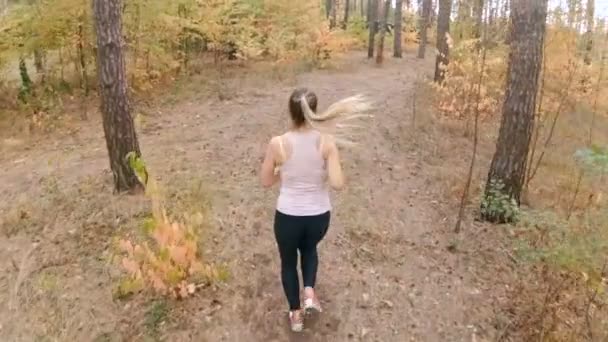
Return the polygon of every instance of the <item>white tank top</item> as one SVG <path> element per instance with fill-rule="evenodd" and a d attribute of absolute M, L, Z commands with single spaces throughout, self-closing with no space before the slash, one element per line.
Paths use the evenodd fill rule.
<path fill-rule="evenodd" d="M 289 132 L 282 138 L 287 140 L 291 146 L 291 156 L 280 166 L 281 183 L 279 196 L 277 202 L 277 210 L 284 214 L 295 216 L 312 216 L 319 215 L 331 210 L 327 177 L 326 163 L 319 148 L 320 132 L 313 130 L 302 132 Z"/>

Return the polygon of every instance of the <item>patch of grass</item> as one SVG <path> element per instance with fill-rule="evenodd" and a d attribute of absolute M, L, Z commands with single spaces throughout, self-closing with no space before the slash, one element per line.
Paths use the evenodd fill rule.
<path fill-rule="evenodd" d="M 154 338 L 158 338 L 159 332 L 159 327 L 167 321 L 169 312 L 169 308 L 167 302 L 163 300 L 159 300 L 154 302 L 148 310 L 145 315 L 145 320 L 144 324 L 147 331 L 147 336 Z"/>
<path fill-rule="evenodd" d="M 93 339 L 93 342 L 118 342 L 122 340 L 114 334 L 109 332 L 105 332 L 97 336 Z"/>
<path fill-rule="evenodd" d="M 123 278 L 119 282 L 114 289 L 113 294 L 114 299 L 125 300 L 129 298 L 133 295 L 139 292 L 144 288 L 144 284 L 142 279 Z"/>
<path fill-rule="evenodd" d="M 38 277 L 38 279 L 37 284 L 40 289 L 45 292 L 53 292 L 59 288 L 59 279 L 55 274 L 48 272 L 42 272 Z"/>

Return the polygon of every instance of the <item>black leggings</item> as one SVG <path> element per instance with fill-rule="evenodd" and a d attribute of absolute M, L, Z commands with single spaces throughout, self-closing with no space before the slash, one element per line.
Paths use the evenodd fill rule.
<path fill-rule="evenodd" d="M 277 242 L 281 260 L 281 270 L 282 284 L 289 303 L 290 310 L 300 310 L 299 280 L 297 268 L 298 249 L 300 253 L 303 283 L 304 287 L 314 287 L 315 285 L 318 264 L 317 245 L 323 238 L 327 232 L 330 220 L 330 212 L 315 216 L 292 216 L 276 211 L 275 216 L 274 227 L 275 237 Z"/>

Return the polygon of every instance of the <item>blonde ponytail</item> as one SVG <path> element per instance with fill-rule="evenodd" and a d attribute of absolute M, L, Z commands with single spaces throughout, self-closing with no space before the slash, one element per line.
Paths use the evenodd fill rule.
<path fill-rule="evenodd" d="M 310 125 L 323 133 L 333 135 L 338 143 L 342 145 L 355 145 L 352 134 L 354 129 L 364 128 L 361 126 L 345 123 L 353 120 L 373 117 L 370 113 L 373 105 L 361 94 L 345 98 L 329 106 L 323 113 L 319 114 L 315 113 L 310 107 L 306 98 L 306 94 L 302 94 L 300 102 L 304 116 Z M 344 137 L 349 134 L 348 138 Z"/>

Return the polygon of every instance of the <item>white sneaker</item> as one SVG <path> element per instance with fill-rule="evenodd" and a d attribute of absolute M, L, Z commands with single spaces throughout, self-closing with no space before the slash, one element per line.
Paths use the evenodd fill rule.
<path fill-rule="evenodd" d="M 303 316 L 301 310 L 296 310 L 298 311 L 290 311 L 289 314 L 289 318 L 291 329 L 294 332 L 301 332 L 303 329 Z"/>
<path fill-rule="evenodd" d="M 315 298 L 308 298 L 304 300 L 304 309 L 306 313 L 307 314 L 311 314 L 315 312 L 319 313 L 322 312 L 322 309 L 319 301 Z"/>

